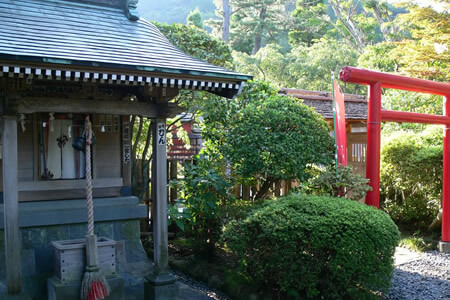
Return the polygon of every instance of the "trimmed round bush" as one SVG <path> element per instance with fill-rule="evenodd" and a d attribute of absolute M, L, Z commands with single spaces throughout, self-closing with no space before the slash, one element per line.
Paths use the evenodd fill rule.
<path fill-rule="evenodd" d="M 395 224 L 387 214 L 374 208 L 348 199 L 328 197 L 309 196 L 297 194 L 269 201 L 253 211 L 243 220 L 230 223 L 225 229 L 223 237 L 228 246 L 239 258 L 241 264 L 248 276 L 258 284 L 277 289 L 294 298 L 316 298 L 333 299 L 344 298 L 361 299 L 374 297 L 389 288 L 393 270 L 393 255 L 399 239 L 399 232 Z"/>

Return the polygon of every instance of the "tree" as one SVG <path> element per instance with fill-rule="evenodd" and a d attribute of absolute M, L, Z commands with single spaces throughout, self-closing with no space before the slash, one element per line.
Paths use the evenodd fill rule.
<path fill-rule="evenodd" d="M 370 0 L 366 1 L 354 0 L 319 0 L 315 1 L 303 0 L 298 0 L 296 9 L 293 14 L 297 21 L 297 26 L 290 32 L 291 40 L 300 39 L 306 41 L 308 44 L 316 38 L 321 36 L 326 30 L 328 35 L 334 38 L 338 36 L 346 41 L 361 54 L 366 46 L 374 42 L 379 42 L 385 39 L 391 29 L 388 24 L 393 14 L 391 10 L 391 6 L 375 1 Z M 307 34 L 303 34 L 306 30 Z"/>
<path fill-rule="evenodd" d="M 290 65 L 292 62 L 292 53 L 283 53 L 281 47 L 276 44 L 270 44 L 260 49 L 255 55 L 250 55 L 240 52 L 233 52 L 234 61 L 240 72 L 254 74 L 255 78 L 264 80 L 269 82 L 275 86 L 286 87 L 295 87 L 297 79 L 290 73 Z"/>
<path fill-rule="evenodd" d="M 231 0 L 234 11 L 231 27 L 231 40 L 233 49 L 239 50 L 243 52 L 249 52 L 253 54 L 257 53 L 260 48 L 266 43 L 276 41 L 281 33 L 287 31 L 285 29 L 289 15 L 286 9 L 286 4 L 290 0 Z"/>
<path fill-rule="evenodd" d="M 313 164 L 327 165 L 333 160 L 333 142 L 327 124 L 319 114 L 296 98 L 277 95 L 277 90 L 264 82 L 250 82 L 238 99 L 232 102 L 216 104 L 204 117 L 203 131 L 207 144 L 209 154 L 224 158 L 230 166 L 232 174 L 238 181 L 247 183 L 260 184 L 261 188 L 253 198 L 257 199 L 265 198 L 273 184 L 280 180 L 305 180 L 310 176 L 309 171 Z"/>
<path fill-rule="evenodd" d="M 203 22 L 201 14 L 197 6 L 196 9 L 190 12 L 187 18 L 187 25 L 189 25 L 194 26 L 198 28 L 203 29 Z"/>
<path fill-rule="evenodd" d="M 326 34 L 332 27 L 332 25 L 325 22 L 317 16 L 324 16 L 327 12 L 327 6 L 323 3 L 318 3 L 315 1 L 310 1 L 306 2 L 298 0 L 296 8 L 292 14 L 294 22 L 294 24 L 289 33 L 289 40 L 293 45 L 304 44 L 310 46 L 317 40 Z"/>
<path fill-rule="evenodd" d="M 291 62 L 288 68 L 291 75 L 296 78 L 296 85 L 304 89 L 328 91 L 332 90 L 331 73 L 334 71 L 336 75 L 343 66 L 350 65 L 355 65 L 358 57 L 358 52 L 347 44 L 335 40 L 321 39 L 310 47 L 300 46 L 293 49 L 291 54 L 292 58 Z M 352 92 L 357 93 L 358 89 L 357 85 L 345 85 L 344 88 L 347 92 Z"/>
<path fill-rule="evenodd" d="M 213 34 L 216 36 L 221 36 L 221 38 L 224 42 L 229 43 L 230 30 L 230 26 L 231 18 L 233 14 L 232 8 L 230 4 L 230 0 L 214 0 L 215 8 L 215 14 L 218 19 L 209 19 L 207 25 L 213 28 Z"/>
<path fill-rule="evenodd" d="M 440 12 L 428 7 L 420 7 L 412 5 L 407 5 L 408 12 L 397 17 L 395 21 L 401 32 L 401 36 L 399 41 L 395 43 L 395 47 L 389 54 L 399 62 L 399 70 L 411 76 L 446 82 L 449 80 L 450 58 L 448 47 L 450 43 L 450 26 L 448 13 L 446 11 Z"/>
<path fill-rule="evenodd" d="M 194 57 L 208 62 L 215 65 L 232 68 L 232 59 L 231 50 L 227 44 L 209 35 L 206 31 L 199 28 L 187 26 L 182 24 L 171 24 L 171 25 L 154 22 L 154 23 L 158 28 L 168 39 L 172 43 L 186 53 Z"/>
<path fill-rule="evenodd" d="M 223 21 L 222 40 L 225 41 L 227 44 L 229 41 L 230 23 L 232 11 L 231 8 L 229 1 L 230 0 L 223 0 L 222 3 L 223 11 L 223 15 L 224 23 Z"/>

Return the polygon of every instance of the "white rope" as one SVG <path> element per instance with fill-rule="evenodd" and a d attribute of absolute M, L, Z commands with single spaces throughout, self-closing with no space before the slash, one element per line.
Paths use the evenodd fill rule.
<path fill-rule="evenodd" d="M 92 134 L 93 136 L 92 127 L 92 123 L 91 123 L 88 115 L 87 114 L 86 119 L 85 126 L 85 134 L 86 142 L 85 155 L 86 187 L 86 193 L 88 213 L 88 235 L 94 235 L 94 215 L 93 208 L 92 185 L 91 162 L 91 152 Z"/>

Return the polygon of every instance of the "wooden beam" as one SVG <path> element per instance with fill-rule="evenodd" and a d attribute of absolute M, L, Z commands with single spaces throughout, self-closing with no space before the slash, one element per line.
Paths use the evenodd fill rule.
<path fill-rule="evenodd" d="M 3 154 L 2 158 L 3 166 L 3 185 L 4 189 L 3 194 L 4 199 L 5 241 L 5 255 L 6 273 L 8 289 L 8 293 L 12 295 L 21 293 L 21 264 L 18 214 L 19 216 L 18 205 L 18 159 L 17 136 L 17 121 L 16 117 L 4 117 L 3 118 L 2 136 L 3 148 L 2 150 Z"/>
<path fill-rule="evenodd" d="M 77 99 L 33 98 L 35 97 L 28 97 L 13 100 L 9 102 L 7 110 L 10 115 L 21 113 L 27 114 L 44 112 L 67 113 L 84 113 L 101 114 L 124 115 L 137 115 L 149 118 L 155 118 L 158 116 L 163 116 L 167 118 L 173 117 L 182 112 L 184 109 L 173 103 L 156 104 L 152 103 L 133 101 L 105 100 Z"/>
<path fill-rule="evenodd" d="M 86 179 L 74 179 L 72 180 L 58 180 L 36 181 L 21 181 L 18 189 L 20 192 L 24 192 L 29 191 L 29 192 L 62 190 L 75 189 L 83 189 L 86 184 Z M 110 178 L 98 178 L 93 180 L 93 187 L 96 188 L 123 187 L 123 178 L 116 178 L 112 177 Z"/>

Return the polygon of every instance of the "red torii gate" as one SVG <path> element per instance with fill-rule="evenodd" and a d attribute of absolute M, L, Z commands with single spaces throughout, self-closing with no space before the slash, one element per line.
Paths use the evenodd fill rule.
<path fill-rule="evenodd" d="M 366 196 L 366 204 L 379 208 L 380 166 L 380 149 L 381 121 L 388 121 L 418 123 L 440 124 L 446 126 L 444 138 L 443 163 L 442 224 L 442 240 L 440 243 L 440 248 L 441 252 L 450 252 L 450 84 L 402 76 L 356 68 L 347 66 L 341 69 L 339 76 L 341 81 L 369 85 L 368 100 L 367 139 L 366 172 L 366 176 L 370 181 L 369 185 L 373 188 Z M 444 116 L 386 110 L 382 110 L 381 101 L 381 88 L 389 88 L 440 95 L 444 96 L 445 106 Z"/>

